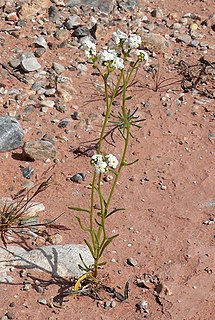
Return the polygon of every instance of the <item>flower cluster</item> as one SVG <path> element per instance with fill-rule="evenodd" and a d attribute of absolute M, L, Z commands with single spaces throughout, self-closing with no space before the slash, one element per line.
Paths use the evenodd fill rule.
<path fill-rule="evenodd" d="M 90 40 L 89 39 L 85 39 L 82 43 L 81 48 L 84 52 L 84 53 L 88 59 L 89 59 L 96 55 L 96 47 L 95 43 L 94 43 Z"/>
<path fill-rule="evenodd" d="M 108 49 L 110 50 L 105 50 L 98 54 L 98 62 L 100 65 L 107 66 L 111 68 L 117 69 L 121 69 L 120 70 L 124 68 L 124 62 L 122 58 L 118 57 L 117 52 L 113 49 Z"/>
<path fill-rule="evenodd" d="M 116 45 L 118 45 L 122 46 L 124 50 L 128 51 L 132 49 L 136 49 L 140 46 L 141 42 L 141 37 L 138 35 L 134 34 L 130 34 L 129 36 L 125 34 L 125 33 L 118 29 L 116 32 L 114 32 L 113 31 L 112 38 Z"/>
<path fill-rule="evenodd" d="M 140 62 L 145 61 L 147 64 L 149 59 L 147 52 L 138 49 L 141 43 L 141 38 L 138 34 L 133 34 L 128 35 L 120 30 L 115 31 L 117 32 L 113 32 L 112 36 L 116 49 L 110 49 L 104 50 L 98 53 L 97 53 L 96 49 L 96 45 L 88 38 L 83 41 L 81 47 L 88 59 L 91 59 L 94 63 L 96 65 L 104 66 L 108 68 L 113 70 L 117 69 L 121 70 L 124 69 L 125 58 L 125 54 L 128 55 L 132 54 L 137 56 Z"/>
<path fill-rule="evenodd" d="M 108 169 L 108 168 L 115 169 L 116 169 L 117 165 L 118 165 L 118 161 L 116 157 L 114 155 L 110 154 L 104 156 L 100 154 L 96 154 L 91 157 L 91 163 L 92 165 L 95 169 L 97 173 L 107 173 Z"/>

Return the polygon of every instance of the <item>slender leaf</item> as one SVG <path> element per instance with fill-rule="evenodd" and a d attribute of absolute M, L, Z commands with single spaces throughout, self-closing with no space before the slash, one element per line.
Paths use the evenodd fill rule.
<path fill-rule="evenodd" d="M 87 246 L 88 247 L 93 258 L 94 260 L 95 258 L 95 257 L 93 249 L 88 240 L 84 239 L 84 241 Z"/>
<path fill-rule="evenodd" d="M 123 211 L 126 209 L 123 208 L 120 208 L 112 210 L 109 214 L 106 215 L 106 219 L 107 218 L 113 214 L 119 211 Z"/>
<path fill-rule="evenodd" d="M 101 257 L 104 250 L 112 241 L 112 240 L 118 236 L 120 234 L 116 234 L 118 235 L 115 235 L 107 239 L 100 250 L 99 257 L 100 258 Z"/>
<path fill-rule="evenodd" d="M 91 230 L 88 228 L 84 227 L 81 221 L 80 217 L 75 216 L 77 217 L 76 218 L 78 222 L 81 229 L 86 232 L 89 232 Z"/>
<path fill-rule="evenodd" d="M 102 227 L 102 224 L 97 221 L 99 220 L 95 219 L 96 224 L 100 227 Z"/>
<path fill-rule="evenodd" d="M 87 209 L 82 208 L 78 207 L 69 206 L 68 208 L 75 211 L 78 211 L 81 212 L 79 211 L 84 212 L 90 213 L 91 212 Z"/>

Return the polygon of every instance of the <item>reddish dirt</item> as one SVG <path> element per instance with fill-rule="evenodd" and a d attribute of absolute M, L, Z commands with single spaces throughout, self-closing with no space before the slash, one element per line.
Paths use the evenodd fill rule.
<path fill-rule="evenodd" d="M 38 304 L 37 300 L 44 296 L 48 302 L 62 290 L 62 283 L 44 274 L 31 270 L 31 276 L 39 279 L 40 283 L 47 288 L 42 295 L 32 288 L 28 291 L 22 291 L 24 279 L 19 277 L 19 270 L 14 270 L 10 273 L 17 280 L 13 284 L 0 284 L 0 317 L 4 316 L 8 311 L 14 314 L 14 319 L 37 320 L 48 320 L 68 319 L 79 320 L 94 319 L 98 320 L 115 319 L 126 320 L 147 318 L 151 320 L 214 320 L 215 289 L 214 282 L 215 265 L 214 254 L 214 224 L 206 225 L 204 221 L 214 217 L 214 207 L 207 208 L 205 204 L 215 198 L 214 187 L 214 139 L 209 139 L 209 132 L 215 133 L 214 116 L 215 116 L 214 99 L 189 92 L 184 94 L 182 104 L 178 106 L 175 101 L 183 91 L 179 83 L 154 91 L 154 83 L 152 77 L 141 68 L 137 79 L 140 82 L 131 89 L 132 99 L 129 103 L 132 108 L 138 107 L 138 115 L 146 120 L 142 123 L 142 128 L 134 130 L 127 158 L 131 162 L 138 158 L 139 162 L 124 169 L 113 199 L 113 207 L 124 207 L 126 211 L 117 213 L 107 224 L 111 234 L 119 233 L 119 237 L 110 245 L 104 256 L 107 265 L 101 273 L 104 283 L 123 292 L 126 281 L 130 281 L 129 296 L 126 301 L 116 303 L 116 307 L 104 309 L 103 304 L 88 297 L 65 297 L 62 309 Z M 71 205 L 86 207 L 90 200 L 90 190 L 88 186 L 91 182 L 92 170 L 88 157 L 81 155 L 77 157 L 73 154 L 72 150 L 81 146 L 89 145 L 88 141 L 98 138 L 104 105 L 101 93 L 95 84 L 100 82 L 88 65 L 88 70 L 82 75 L 77 75 L 77 71 L 66 71 L 63 75 L 71 77 L 76 91 L 71 101 L 65 102 L 67 113 L 42 113 L 37 108 L 27 117 L 22 115 L 24 101 L 31 95 L 35 94 L 31 87 L 22 83 L 1 68 L 1 82 L 7 90 L 14 88 L 23 89 L 19 102 L 20 108 L 16 110 L 16 101 L 11 101 L 6 109 L 1 107 L 1 115 L 16 113 L 20 115 L 20 123 L 26 131 L 25 141 L 37 140 L 48 132 L 56 137 L 57 156 L 53 162 L 45 163 L 40 161 L 28 162 L 19 157 L 22 149 L 0 154 L 0 172 L 1 196 L 10 196 L 22 188 L 24 182 L 19 165 L 32 166 L 36 172 L 31 180 L 35 183 L 52 174 L 55 184 L 38 198 L 46 207 L 45 213 L 41 213 L 41 219 L 47 218 L 52 219 L 64 212 L 58 223 L 70 226 L 71 231 L 60 232 L 63 238 L 62 243 L 81 243 L 84 235 L 79 229 L 74 214 L 67 207 Z M 166 16 L 170 14 L 180 19 L 186 11 L 201 15 L 203 21 L 215 9 L 213 1 L 166 1 L 159 2 L 159 6 Z M 9 33 L 1 33 L 6 43 L 1 50 L 1 61 L 6 64 L 19 48 L 25 51 L 32 51 L 30 34 L 41 34 L 37 24 L 33 30 L 33 22 L 28 20 L 26 26 L 22 28 L 22 37 L 18 40 Z M 79 49 L 72 47 L 65 47 L 47 51 L 42 57 L 38 59 L 43 68 L 50 66 L 50 61 L 56 61 L 66 66 L 85 59 Z M 182 59 L 188 63 L 196 62 L 203 55 L 201 51 L 172 41 L 170 57 L 176 48 L 182 49 L 180 55 L 176 60 Z M 67 134 L 50 120 L 69 118 L 73 111 L 79 111 L 81 120 L 71 122 L 68 129 L 72 130 L 72 134 Z M 97 42 L 102 45 L 118 26 L 104 29 L 100 25 Z M 114 145 L 106 145 L 107 150 L 119 157 L 122 143 L 120 137 L 116 132 Z M 161 74 L 164 79 L 172 77 L 167 60 L 160 54 L 159 58 L 161 69 Z M 78 172 L 88 172 L 86 180 L 81 184 L 76 184 L 65 178 Z M 45 28 L 49 30 L 47 40 L 59 44 L 52 34 L 57 27 L 46 19 Z M 147 301 L 149 314 L 140 311 L 136 306 L 142 299 Z M 152 279 L 148 287 L 137 286 L 137 279 Z M 142 7 L 158 8 L 156 2 L 142 1 Z M 137 265 L 133 267 L 125 263 L 130 256 L 137 260 Z M 11 23 L 0 21 L 0 29 L 11 28 Z M 214 54 L 213 49 L 204 54 L 205 58 Z M 111 182 L 104 182 L 104 189 L 108 190 Z M 7 95 L 2 97 L 2 105 L 9 99 Z M 163 285 L 163 291 L 156 293 L 159 289 L 158 284 Z M 205 104 L 195 104 L 195 100 L 203 101 Z M 150 101 L 150 107 L 143 106 L 146 101 Z M 93 128 L 87 130 L 87 120 Z M 166 107 L 162 98 L 167 99 Z M 62 140 L 65 135 L 69 141 Z M 33 75 L 27 74 L 28 80 Z M 48 17 L 46 13 L 40 15 Z M 175 74 L 176 79 L 181 79 Z"/>

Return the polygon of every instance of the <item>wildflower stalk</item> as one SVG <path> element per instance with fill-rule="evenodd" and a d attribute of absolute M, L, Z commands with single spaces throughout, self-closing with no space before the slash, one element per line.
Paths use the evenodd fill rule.
<path fill-rule="evenodd" d="M 93 61 L 93 65 L 103 79 L 105 91 L 105 115 L 98 143 L 97 153 L 91 159 L 91 163 L 95 170 L 93 176 L 91 193 L 90 206 L 90 210 L 74 207 L 69 207 L 72 209 L 89 213 L 89 227 L 85 227 L 78 216 L 77 219 L 81 228 L 90 234 L 91 243 L 84 239 L 93 257 L 94 263 L 92 269 L 86 267 L 86 274 L 78 280 L 74 289 L 78 290 L 81 280 L 89 277 L 96 279 L 99 266 L 101 265 L 100 260 L 103 253 L 106 248 L 117 235 L 112 236 L 108 236 L 106 225 L 107 218 L 116 212 L 123 209 L 115 209 L 109 212 L 109 208 L 122 169 L 126 164 L 126 156 L 131 135 L 131 126 L 136 124 L 137 120 L 133 120 L 135 112 L 131 113 L 127 110 L 126 103 L 130 97 L 127 97 L 127 92 L 133 73 L 137 68 L 139 62 L 144 60 L 147 55 L 144 51 L 138 50 L 132 51 L 140 45 L 141 40 L 139 36 L 132 34 L 128 36 L 124 33 L 118 30 L 113 36 L 118 51 L 111 49 L 106 50 L 96 55 L 96 48 L 95 44 L 88 40 L 81 45 L 86 55 Z M 114 100 L 119 95 L 121 95 L 121 112 L 118 117 L 119 122 L 116 126 L 121 134 L 124 142 L 122 156 L 119 164 L 116 157 L 111 154 L 106 154 L 103 150 L 103 143 L 109 121 Z M 110 169 L 115 175 L 110 191 L 106 197 L 102 189 L 102 176 Z M 108 81 L 110 74 L 118 69 L 119 71 L 117 77 L 117 82 L 110 96 L 109 91 Z M 125 68 L 128 56 L 134 53 L 138 58 L 131 62 L 129 68 Z M 95 194 L 96 192 L 100 205 L 99 209 L 95 209 Z M 105 71 L 103 72 L 104 67 Z"/>

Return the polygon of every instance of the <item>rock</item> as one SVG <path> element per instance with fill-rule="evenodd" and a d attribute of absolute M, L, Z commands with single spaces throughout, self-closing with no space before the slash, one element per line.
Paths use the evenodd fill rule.
<path fill-rule="evenodd" d="M 85 173 L 78 173 L 76 174 L 71 177 L 70 178 L 71 181 L 75 182 L 80 184 L 81 183 L 86 179 L 87 174 Z"/>
<path fill-rule="evenodd" d="M 53 5 L 49 7 L 48 10 L 49 20 L 53 22 L 53 23 L 60 24 L 59 13 L 59 12 L 56 6 Z"/>
<path fill-rule="evenodd" d="M 19 123 L 15 118 L 8 116 L 0 116 L 0 152 L 5 152 L 7 151 L 14 150 L 19 147 L 23 144 L 23 141 L 24 133 Z"/>
<path fill-rule="evenodd" d="M 162 36 L 159 34 L 152 33 L 148 34 L 141 34 L 142 44 L 141 42 L 140 49 L 147 49 L 152 52 L 159 53 L 163 53 L 163 54 L 168 52 L 170 47 L 169 42 Z"/>
<path fill-rule="evenodd" d="M 39 304 L 46 305 L 47 305 L 47 300 L 45 298 L 41 298 L 37 300 Z"/>
<path fill-rule="evenodd" d="M 31 56 L 33 57 L 25 58 L 23 58 L 20 63 L 21 68 L 26 72 L 30 72 L 35 71 L 41 68 L 41 66 L 35 57 Z"/>
<path fill-rule="evenodd" d="M 82 22 L 79 16 L 77 15 L 71 15 L 73 16 L 69 16 L 69 18 L 65 21 L 65 25 L 68 30 L 70 30 L 74 28 L 75 27 L 80 26 Z"/>
<path fill-rule="evenodd" d="M 6 248 L 0 245 L 0 274 L 9 271 L 12 266 L 17 266 L 23 269 L 34 269 L 46 273 L 50 273 L 54 276 L 67 277 L 79 277 L 85 273 L 78 266 L 79 264 L 82 265 L 82 260 L 81 262 L 80 255 L 81 255 L 87 266 L 93 264 L 93 259 L 91 255 L 87 246 L 80 244 L 67 244 L 65 245 L 56 245 L 44 246 L 28 251 L 23 248 L 16 246 L 9 246 Z"/>
<path fill-rule="evenodd" d="M 182 35 L 180 35 L 175 39 L 179 42 L 182 42 L 186 44 L 189 44 L 192 40 L 191 36 L 186 34 Z"/>
<path fill-rule="evenodd" d="M 29 179 L 33 176 L 34 170 L 32 167 L 26 167 L 20 166 L 20 169 L 24 178 Z"/>
<path fill-rule="evenodd" d="M 153 17 L 158 18 L 162 18 L 163 16 L 163 11 L 159 8 L 157 9 L 152 10 L 151 15 Z"/>
<path fill-rule="evenodd" d="M 64 119 L 60 121 L 58 125 L 59 128 L 66 128 L 68 125 L 70 121 L 70 119 Z"/>
<path fill-rule="evenodd" d="M 36 38 L 34 42 L 33 42 L 35 46 L 37 46 L 42 47 L 46 49 L 48 47 L 47 44 L 47 43 L 44 37 L 40 36 Z"/>
<path fill-rule="evenodd" d="M 65 67 L 62 65 L 58 63 L 54 62 L 53 61 L 53 66 L 52 66 L 55 72 L 59 75 L 65 71 Z"/>
<path fill-rule="evenodd" d="M 50 1 L 48 0 L 33 0 L 29 1 L 23 1 L 19 11 L 19 17 L 23 19 L 24 20 L 29 20 L 33 18 L 35 16 L 40 14 L 41 13 L 45 14 L 44 13 L 47 9 L 50 3 Z"/>
<path fill-rule="evenodd" d="M 64 29 L 60 29 L 56 31 L 55 34 L 55 38 L 60 41 L 64 41 L 68 40 L 68 39 L 70 36 L 70 32 L 68 30 Z"/>
<path fill-rule="evenodd" d="M 137 262 L 134 258 L 130 257 L 127 259 L 127 264 L 131 266 L 136 266 L 137 264 Z"/>
<path fill-rule="evenodd" d="M 15 319 L 15 314 L 13 312 L 9 311 L 6 313 L 7 318 L 11 320 L 14 319 Z"/>
<path fill-rule="evenodd" d="M 114 7 L 115 1 L 113 0 L 104 1 L 104 0 L 68 0 L 67 2 L 67 6 L 69 7 L 73 7 L 80 6 L 84 4 L 87 5 L 87 4 L 91 6 L 90 7 L 98 8 L 101 11 L 106 13 L 112 11 Z M 134 1 L 124 1 L 127 2 L 136 2 Z M 120 1 L 120 5 L 121 7 L 121 2 L 123 1 Z"/>
<path fill-rule="evenodd" d="M 41 160 L 45 161 L 49 159 L 54 159 L 56 155 L 56 150 L 53 144 L 48 141 L 38 140 L 39 141 L 34 141 L 25 143 L 23 147 L 23 152 L 26 157 L 31 159 L 32 160 Z"/>
<path fill-rule="evenodd" d="M 40 103 L 40 107 L 43 108 L 44 107 L 50 109 L 48 108 L 53 108 L 55 103 L 54 102 L 53 100 L 44 100 Z"/>

